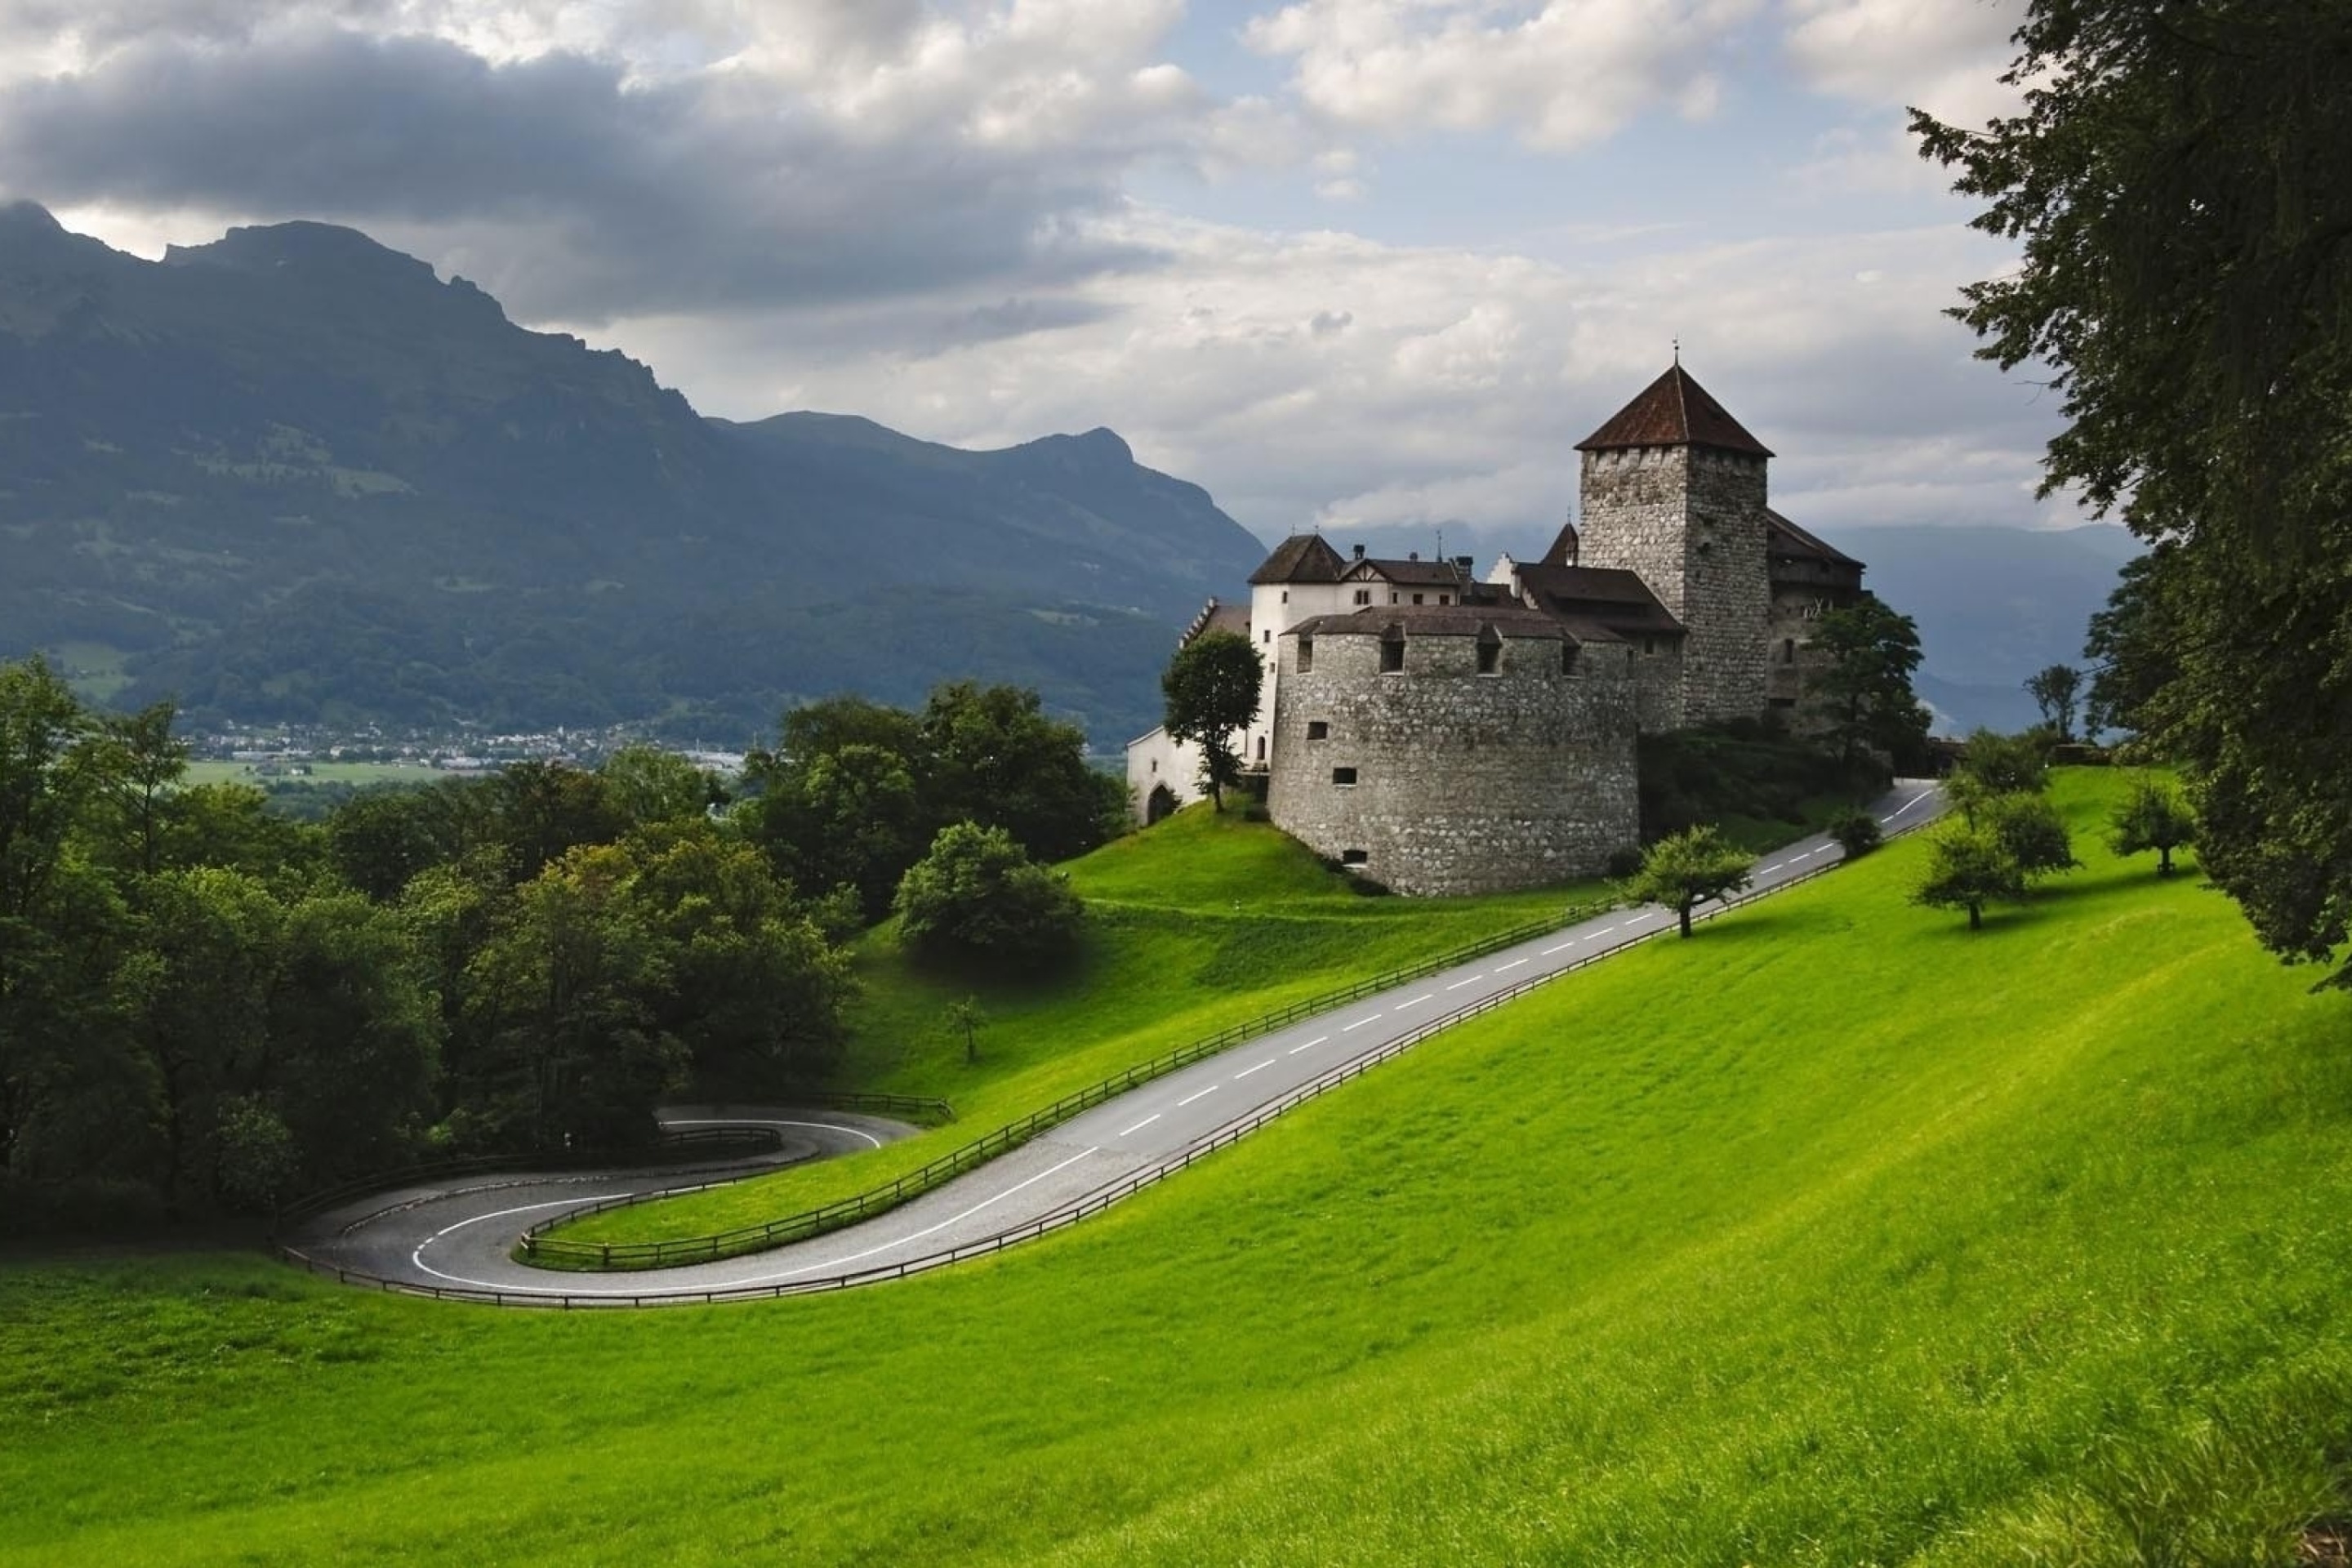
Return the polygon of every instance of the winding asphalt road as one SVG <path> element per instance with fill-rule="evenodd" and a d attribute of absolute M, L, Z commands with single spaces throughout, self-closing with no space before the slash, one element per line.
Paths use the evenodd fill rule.
<path fill-rule="evenodd" d="M 512 1261 L 509 1252 L 520 1229 L 605 1197 L 695 1180 L 678 1170 L 551 1176 L 508 1175 L 376 1194 L 312 1218 L 285 1241 L 291 1257 L 324 1272 L 344 1271 L 383 1287 L 490 1299 L 515 1305 L 648 1305 L 854 1283 L 942 1259 L 944 1255 L 1028 1231 L 1184 1159 L 1190 1151 L 1439 1021 L 1674 927 L 1672 912 L 1653 907 L 1611 912 L 1253 1039 L 1130 1091 L 916 1200 L 856 1226 L 771 1251 L 708 1263 L 618 1275 L 551 1272 Z M 666 1111 L 667 1124 L 772 1125 L 789 1139 L 780 1153 L 709 1171 L 711 1181 L 732 1179 L 782 1163 L 878 1145 L 913 1130 L 878 1118 L 824 1112 L 709 1109 Z M 1836 863 L 1841 850 L 1820 835 L 1764 856 L 1743 902 Z M 1890 834 L 1920 825 L 1941 810 L 1933 782 L 1904 781 L 1873 808 Z"/>

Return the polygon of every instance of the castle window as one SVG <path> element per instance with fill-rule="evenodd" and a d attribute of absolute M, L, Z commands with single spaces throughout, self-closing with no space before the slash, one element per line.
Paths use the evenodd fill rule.
<path fill-rule="evenodd" d="M 1642 652 L 1646 656 L 1654 656 L 1658 652 L 1657 638 L 1654 636 L 1643 636 Z"/>
<path fill-rule="evenodd" d="M 1380 668 L 1381 673 L 1398 673 L 1403 670 L 1404 645 L 1402 637 L 1381 641 L 1380 657 Z"/>
<path fill-rule="evenodd" d="M 1483 675 L 1498 674 L 1501 646 L 1499 641 L 1490 642 L 1481 641 L 1476 647 L 1476 672 Z"/>
<path fill-rule="evenodd" d="M 1445 594 L 1442 593 L 1439 596 L 1439 605 L 1449 605 L 1452 601 L 1450 594 Z"/>
<path fill-rule="evenodd" d="M 1299 673 L 1310 672 L 1313 667 L 1314 652 L 1314 642 L 1312 638 L 1301 636 L 1297 646 L 1297 668 Z"/>
<path fill-rule="evenodd" d="M 1262 634 L 1262 641 L 1265 644 L 1270 644 L 1271 640 L 1271 631 L 1268 629 Z"/>
<path fill-rule="evenodd" d="M 1357 848 L 1343 849 L 1340 858 L 1343 866 L 1363 866 L 1369 864 L 1369 854 L 1367 850 Z"/>
<path fill-rule="evenodd" d="M 1416 605 L 1423 605 L 1424 601 L 1424 595 L 1416 592 L 1412 598 L 1412 603 Z"/>
<path fill-rule="evenodd" d="M 1307 723 L 1307 737 L 1309 741 L 1320 741 L 1328 738 L 1328 721 L 1312 721 Z"/>
<path fill-rule="evenodd" d="M 1562 674 L 1570 674 L 1575 671 L 1577 658 L 1577 644 L 1563 640 L 1561 647 L 1561 657 L 1560 667 Z"/>
<path fill-rule="evenodd" d="M 1768 700 L 1768 706 L 1773 709 L 1793 709 L 1796 705 L 1796 699 L 1790 697 L 1772 697 Z"/>
<path fill-rule="evenodd" d="M 1286 605 L 1288 603 L 1288 592 L 1286 590 L 1280 592 L 1279 602 Z"/>
<path fill-rule="evenodd" d="M 1369 606 L 1371 602 L 1370 591 L 1367 589 L 1360 589 L 1354 591 L 1353 603 L 1360 606 Z"/>
<path fill-rule="evenodd" d="M 1390 595 L 1390 603 L 1394 605 L 1400 602 L 1400 595 L 1395 592 L 1391 592 Z"/>
<path fill-rule="evenodd" d="M 1266 738 L 1261 734 L 1256 740 L 1256 760 L 1261 763 L 1265 763 L 1266 756 Z"/>
<path fill-rule="evenodd" d="M 1344 787 L 1356 785 L 1358 779 L 1358 770 L 1353 767 L 1335 767 L 1332 771 L 1332 782 L 1335 785 Z"/>
<path fill-rule="evenodd" d="M 1796 644 L 1794 639 L 1784 639 L 1781 662 L 1785 665 L 1794 665 L 1796 658 Z"/>

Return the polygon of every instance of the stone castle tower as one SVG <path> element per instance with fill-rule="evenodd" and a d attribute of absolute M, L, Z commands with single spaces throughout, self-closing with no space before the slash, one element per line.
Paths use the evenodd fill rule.
<path fill-rule="evenodd" d="M 1680 723 L 1756 717 L 1765 710 L 1772 600 L 1766 468 L 1771 454 L 1691 378 L 1677 363 L 1578 447 L 1581 458 L 1580 565 L 1635 572 L 1685 628 Z"/>

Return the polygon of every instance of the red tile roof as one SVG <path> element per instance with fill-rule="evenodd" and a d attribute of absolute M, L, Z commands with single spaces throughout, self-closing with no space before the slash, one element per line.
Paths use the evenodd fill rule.
<path fill-rule="evenodd" d="M 1577 447 L 1579 450 L 1591 451 L 1651 447 L 1700 446 L 1769 458 L 1773 456 L 1676 363 Z"/>

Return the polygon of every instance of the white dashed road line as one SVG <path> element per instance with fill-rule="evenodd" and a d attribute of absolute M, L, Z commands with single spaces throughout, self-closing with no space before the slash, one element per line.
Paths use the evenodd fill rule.
<path fill-rule="evenodd" d="M 1433 994 L 1423 994 L 1398 1004 L 1395 1010 L 1400 1010 L 1416 1005 L 1432 999 Z"/>
<path fill-rule="evenodd" d="M 1289 1049 L 1286 1054 L 1294 1056 L 1326 1042 L 1330 1037 L 1326 1035 Z"/>
<path fill-rule="evenodd" d="M 1161 1113 L 1157 1112 L 1120 1131 L 1119 1136 L 1129 1136 L 1161 1119 Z"/>
<path fill-rule="evenodd" d="M 1213 1092 L 1218 1086 L 1213 1084 L 1179 1101 L 1178 1108 L 1186 1107 Z"/>
<path fill-rule="evenodd" d="M 1495 972 L 1498 973 L 1525 964 L 1528 960 L 1521 958 L 1496 966 Z"/>
<path fill-rule="evenodd" d="M 1341 1032 L 1349 1032 L 1376 1020 L 1383 1015 L 1376 1013 L 1349 1024 L 1342 1026 Z"/>
<path fill-rule="evenodd" d="M 1541 956 L 1550 956 L 1556 954 L 1576 945 L 1576 942 L 1581 939 L 1572 939 L 1571 941 L 1543 950 Z"/>
<path fill-rule="evenodd" d="M 1269 1058 L 1234 1075 L 1234 1080 L 1238 1080 L 1267 1067 L 1274 1065 L 1276 1058 Z"/>
<path fill-rule="evenodd" d="M 1473 984 L 1486 977 L 1484 972 L 1450 984 L 1445 988 L 1449 991 L 1461 988 Z"/>

